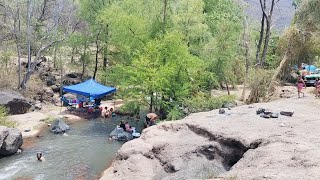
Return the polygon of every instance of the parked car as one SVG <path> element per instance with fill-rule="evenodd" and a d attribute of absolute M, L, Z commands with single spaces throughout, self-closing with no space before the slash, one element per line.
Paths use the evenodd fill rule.
<path fill-rule="evenodd" d="M 320 80 L 320 73 L 318 70 L 317 74 L 313 74 L 307 75 L 304 77 L 304 81 L 307 87 L 308 86 L 314 86 L 314 84 L 316 80 L 316 78 L 319 78 Z"/>

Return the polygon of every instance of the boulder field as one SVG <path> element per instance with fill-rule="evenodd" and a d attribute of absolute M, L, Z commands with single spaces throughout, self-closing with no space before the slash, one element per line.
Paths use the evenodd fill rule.
<path fill-rule="evenodd" d="M 217 110 L 192 114 L 182 120 L 173 122 L 164 122 L 144 130 L 140 138 L 125 143 L 118 152 L 113 163 L 103 174 L 100 180 L 121 179 L 133 179 L 156 180 L 161 179 L 165 180 L 178 179 L 266 179 L 320 179 L 320 114 L 319 109 L 319 100 L 308 94 L 308 97 L 298 99 L 294 97 L 286 99 L 282 99 L 268 103 L 262 103 L 251 105 L 246 105 L 233 108 L 231 110 L 225 109 L 226 113 L 222 114 Z M 256 112 L 258 108 L 265 108 L 276 113 L 283 111 L 295 111 L 292 117 L 280 115 L 274 119 L 261 118 Z"/>

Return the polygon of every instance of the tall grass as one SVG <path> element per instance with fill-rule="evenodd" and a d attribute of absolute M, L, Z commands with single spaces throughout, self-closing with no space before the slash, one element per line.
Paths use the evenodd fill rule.
<path fill-rule="evenodd" d="M 15 123 L 9 120 L 8 121 L 7 113 L 7 109 L 5 107 L 1 106 L 0 107 L 0 126 L 15 127 Z"/>

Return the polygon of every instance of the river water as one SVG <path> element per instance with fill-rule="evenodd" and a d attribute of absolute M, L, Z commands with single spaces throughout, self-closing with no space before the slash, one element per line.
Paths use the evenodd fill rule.
<path fill-rule="evenodd" d="M 119 122 L 120 117 L 112 120 L 108 119 L 101 119 L 89 120 L 69 125 L 72 128 L 67 132 L 68 136 L 58 135 L 53 134 L 47 130 L 46 130 L 33 146 L 25 150 L 20 154 L 0 159 L 0 180 L 30 179 L 35 180 L 65 180 L 84 179 L 86 180 L 97 179 L 112 161 L 118 149 L 121 147 L 122 143 L 115 141 L 109 141 L 108 136 L 109 134 Z M 43 153 L 45 160 L 43 163 L 36 160 L 36 153 L 39 151 Z M 138 123 L 132 119 L 129 123 L 141 130 L 141 119 Z"/>

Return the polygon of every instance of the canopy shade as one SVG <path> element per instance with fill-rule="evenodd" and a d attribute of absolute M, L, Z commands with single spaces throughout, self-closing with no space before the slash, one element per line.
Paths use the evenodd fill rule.
<path fill-rule="evenodd" d="M 310 72 L 316 71 L 317 67 L 313 65 L 307 65 L 303 67 L 305 68 L 304 69 L 308 71 L 312 71 Z"/>
<path fill-rule="evenodd" d="M 82 95 L 87 97 L 91 97 L 98 98 L 105 96 L 111 93 L 116 92 L 116 88 L 105 86 L 98 83 L 94 80 L 92 79 L 90 79 L 86 81 L 79 84 L 74 85 L 70 86 L 63 87 L 63 91 Z"/>

